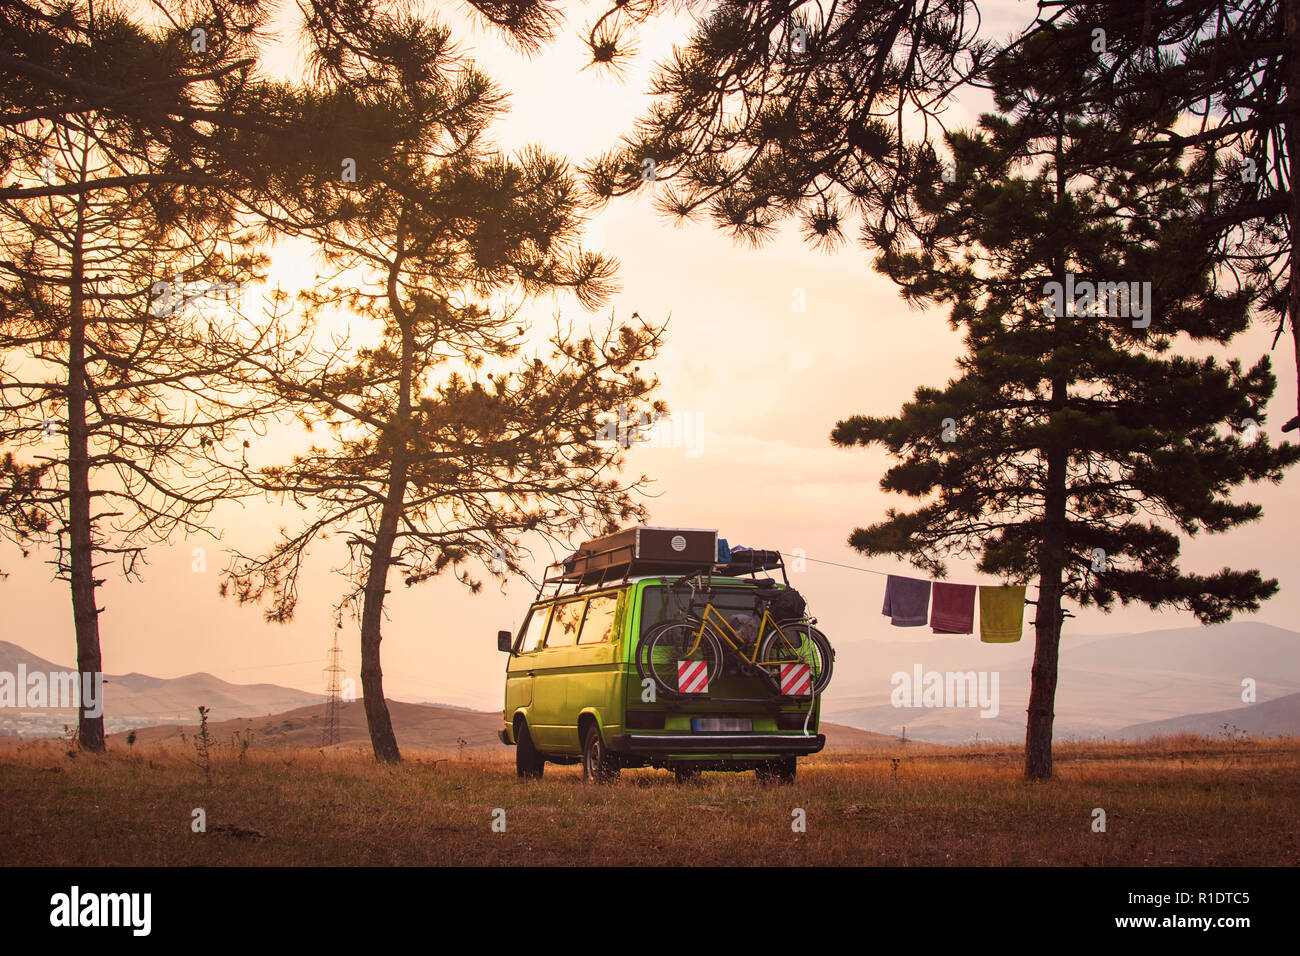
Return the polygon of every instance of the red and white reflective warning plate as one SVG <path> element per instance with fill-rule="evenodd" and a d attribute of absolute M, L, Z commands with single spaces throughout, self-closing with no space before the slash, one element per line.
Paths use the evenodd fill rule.
<path fill-rule="evenodd" d="M 701 660 L 699 661 L 678 661 L 678 691 L 682 693 L 708 693 L 708 682 L 707 661 Z"/>
<path fill-rule="evenodd" d="M 781 693 L 785 695 L 794 696 L 810 694 L 812 685 L 809 665 L 805 663 L 781 664 L 780 675 Z"/>

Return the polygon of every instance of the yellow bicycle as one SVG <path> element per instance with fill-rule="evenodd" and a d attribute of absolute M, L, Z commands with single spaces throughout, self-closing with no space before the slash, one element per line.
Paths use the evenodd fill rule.
<path fill-rule="evenodd" d="M 719 676 L 729 661 L 744 675 L 760 674 L 778 696 L 809 697 L 821 693 L 829 683 L 834 655 L 828 639 L 807 619 L 776 620 L 770 608 L 777 591 L 769 587 L 756 592 L 757 611 L 761 609 L 756 632 L 743 633 L 708 599 L 699 614 L 662 622 L 649 630 L 639 647 L 636 662 L 641 679 L 652 678 L 658 691 L 672 697 L 691 693 L 691 687 Z"/>

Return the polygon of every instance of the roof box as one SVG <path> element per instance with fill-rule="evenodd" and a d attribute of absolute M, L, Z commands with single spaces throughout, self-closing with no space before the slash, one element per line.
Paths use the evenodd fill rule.
<path fill-rule="evenodd" d="M 565 580 L 586 580 L 594 576 L 604 577 L 611 572 L 627 574 L 701 570 L 711 569 L 718 559 L 718 530 L 636 526 L 587 541 L 573 554 L 557 565 L 559 576 Z"/>

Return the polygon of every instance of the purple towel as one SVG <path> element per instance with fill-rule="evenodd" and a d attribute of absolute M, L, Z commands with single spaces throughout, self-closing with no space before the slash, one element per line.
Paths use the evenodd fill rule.
<path fill-rule="evenodd" d="M 882 614 L 890 616 L 892 625 L 905 627 L 923 626 L 927 623 L 930 592 L 931 585 L 930 581 L 895 575 L 888 575 Z"/>
<path fill-rule="evenodd" d="M 972 634 L 974 627 L 974 612 L 977 589 L 975 585 L 954 584 L 945 582 L 934 582 L 930 622 L 934 634 Z"/>

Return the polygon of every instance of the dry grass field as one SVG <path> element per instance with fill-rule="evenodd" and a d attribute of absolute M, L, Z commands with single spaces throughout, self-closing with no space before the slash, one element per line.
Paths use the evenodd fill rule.
<path fill-rule="evenodd" d="M 1300 862 L 1300 739 L 1251 742 L 1182 737 L 1139 744 L 1059 744 L 1056 781 L 1031 785 L 1021 778 L 1019 749 L 991 747 L 961 749 L 900 745 L 891 752 L 829 753 L 801 761 L 796 784 L 760 787 L 753 774 L 705 774 L 701 784 L 679 786 L 667 771 L 631 770 L 609 786 L 584 785 L 578 767 L 548 765 L 543 781 L 517 781 L 510 749 L 410 753 L 401 767 L 380 767 L 361 750 L 248 749 L 241 759 L 233 743 L 212 750 L 210 785 L 192 752 L 154 745 L 114 743 L 105 757 L 71 753 L 61 741 L 8 742 L 0 751 L 0 865 L 480 865 L 527 864 L 1136 865 L 1294 865 Z M 195 808 L 206 811 L 207 833 L 192 832 Z M 1092 831 L 1094 807 L 1106 811 L 1106 832 Z M 494 810 L 504 810 L 505 832 L 493 831 Z M 796 810 L 804 811 L 807 832 L 793 832 Z"/>
<path fill-rule="evenodd" d="M 502 723 L 501 712 L 489 713 L 388 700 L 387 704 L 396 734 L 403 750 L 449 752 L 488 750 L 500 755 L 504 748 L 498 736 Z M 209 735 L 216 740 L 249 739 L 258 751 L 319 747 L 326 718 L 326 705 L 322 703 L 264 717 L 232 719 L 208 724 Z M 827 735 L 827 750 L 875 751 L 895 746 L 898 738 L 823 721 L 819 729 Z M 370 750 L 369 734 L 362 700 L 342 703 L 339 710 L 339 739 L 346 749 Z M 134 732 L 135 744 L 175 747 L 192 752 L 190 741 L 196 729 L 193 725 L 166 725 L 143 728 Z M 125 746 L 128 735 L 120 733 L 109 737 Z"/>

